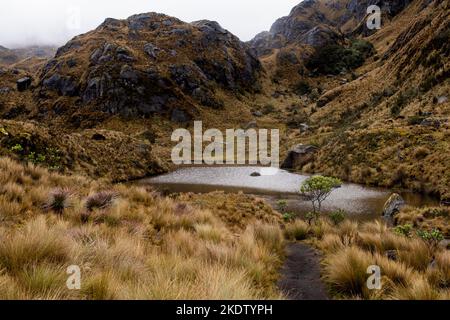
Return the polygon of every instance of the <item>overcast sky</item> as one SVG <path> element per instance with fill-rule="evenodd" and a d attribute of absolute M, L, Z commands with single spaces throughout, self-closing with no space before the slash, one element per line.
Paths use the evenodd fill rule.
<path fill-rule="evenodd" d="M 0 12 L 0 45 L 11 48 L 34 44 L 41 44 L 62 45 L 75 35 L 88 31 L 96 27 L 108 17 L 119 18 L 125 18 L 133 14 L 153 11 L 167 14 L 188 22 L 201 19 L 216 20 L 225 28 L 240 37 L 244 41 L 249 40 L 258 33 L 269 29 L 271 25 L 277 18 L 287 15 L 293 7 L 303 0 L 144 0 L 2 0 Z"/>

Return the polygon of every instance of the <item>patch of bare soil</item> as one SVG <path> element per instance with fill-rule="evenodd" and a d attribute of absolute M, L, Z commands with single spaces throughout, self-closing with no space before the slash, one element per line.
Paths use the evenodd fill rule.
<path fill-rule="evenodd" d="M 281 271 L 282 276 L 278 283 L 279 289 L 286 295 L 288 299 L 295 300 L 329 300 L 325 286 L 322 281 L 320 275 L 320 254 L 308 245 L 300 243 L 292 243 L 287 246 L 287 258 Z"/>

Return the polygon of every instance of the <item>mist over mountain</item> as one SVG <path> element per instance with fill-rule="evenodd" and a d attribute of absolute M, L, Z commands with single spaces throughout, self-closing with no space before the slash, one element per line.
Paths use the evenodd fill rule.
<path fill-rule="evenodd" d="M 206 18 L 217 21 L 223 26 L 235 34 L 243 40 L 249 40 L 262 30 L 267 29 L 275 19 L 288 13 L 291 7 L 299 2 L 295 0 L 284 0 L 277 4 L 269 0 L 258 1 L 257 5 L 251 1 L 243 1 L 233 0 L 225 2 L 198 0 L 181 1 L 173 0 L 151 0 L 115 1 L 99 0 L 95 1 L 83 0 L 68 1 L 48 0 L 37 1 L 29 0 L 19 0 L 17 1 L 3 1 L 0 16 L 0 29 L 9 31 L 0 33 L 0 44 L 9 48 L 13 48 L 34 45 L 47 45 L 60 46 L 75 36 L 93 29 L 103 22 L 108 17 L 122 19 L 137 13 L 148 12 L 158 12 L 174 16 L 186 22 L 200 20 Z"/>

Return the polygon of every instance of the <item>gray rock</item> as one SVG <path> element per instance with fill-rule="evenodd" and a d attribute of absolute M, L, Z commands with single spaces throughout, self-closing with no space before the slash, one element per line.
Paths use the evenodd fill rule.
<path fill-rule="evenodd" d="M 51 77 L 44 80 L 43 82 L 43 86 L 49 89 L 56 91 L 61 95 L 66 96 L 73 96 L 77 95 L 78 91 L 78 87 L 75 81 L 72 77 L 63 77 L 57 73 L 56 73 L 51 76 Z"/>
<path fill-rule="evenodd" d="M 112 61 L 113 57 L 109 54 L 105 55 L 104 55 L 99 58 L 98 61 L 99 64 L 102 64 Z"/>
<path fill-rule="evenodd" d="M 26 90 L 30 87 L 32 83 L 32 79 L 29 77 L 25 77 L 20 79 L 16 81 L 17 86 L 17 90 L 21 92 Z"/>
<path fill-rule="evenodd" d="M 10 92 L 11 90 L 11 88 L 7 87 L 1 87 L 0 90 L 0 94 L 5 94 Z"/>
<path fill-rule="evenodd" d="M 66 63 L 69 68 L 72 68 L 76 66 L 77 65 L 77 61 L 75 59 L 71 58 L 72 59 L 69 59 Z"/>
<path fill-rule="evenodd" d="M 439 104 L 443 104 L 447 102 L 448 100 L 447 96 L 441 96 L 437 97 L 437 103 Z"/>
<path fill-rule="evenodd" d="M 120 72 L 120 77 L 121 79 L 129 81 L 133 83 L 138 83 L 139 77 L 138 73 L 128 65 L 123 65 Z"/>
<path fill-rule="evenodd" d="M 256 111 L 252 113 L 255 117 L 262 117 L 263 115 L 264 114 L 260 111 Z"/>
<path fill-rule="evenodd" d="M 118 54 L 117 57 L 118 60 L 122 62 L 131 62 L 135 61 L 135 58 L 132 57 L 124 54 Z"/>
<path fill-rule="evenodd" d="M 390 197 L 385 204 L 383 210 L 383 216 L 392 218 L 395 217 L 406 204 L 404 200 L 399 194 L 395 193 L 390 196 Z"/>
<path fill-rule="evenodd" d="M 302 168 L 306 164 L 312 161 L 316 152 L 318 151 L 318 147 L 311 145 L 307 145 L 299 144 L 294 147 L 289 151 L 287 156 L 283 162 L 281 166 L 282 169 L 289 169 Z"/>
<path fill-rule="evenodd" d="M 112 18 L 106 18 L 104 22 L 102 23 L 100 27 L 104 27 L 112 30 L 116 30 L 120 28 L 122 24 L 122 23 L 120 20 Z"/>
<path fill-rule="evenodd" d="M 257 122 L 258 121 L 254 120 L 252 121 L 251 121 L 247 124 L 244 126 L 244 130 L 247 130 L 252 128 L 256 128 L 257 126 Z"/>
<path fill-rule="evenodd" d="M 101 56 L 102 56 L 103 52 L 103 50 L 99 48 L 97 48 L 91 55 L 90 57 L 90 61 L 94 63 L 97 63 Z"/>
<path fill-rule="evenodd" d="M 309 131 L 310 127 L 305 123 L 301 123 L 299 126 L 300 132 L 303 133 Z"/>
<path fill-rule="evenodd" d="M 85 103 L 86 103 L 95 99 L 98 97 L 102 96 L 101 91 L 100 93 L 101 84 L 101 80 L 98 76 L 89 80 L 86 88 L 83 93 L 83 99 Z"/>
<path fill-rule="evenodd" d="M 151 43 L 146 43 L 144 46 L 144 52 L 149 56 L 154 59 L 156 59 L 158 54 L 160 50 L 161 49 Z"/>
<path fill-rule="evenodd" d="M 178 109 L 174 109 L 172 112 L 171 117 L 171 121 L 176 122 L 183 123 L 187 122 L 191 120 L 191 117 L 183 110 Z"/>
<path fill-rule="evenodd" d="M 259 177 L 262 175 L 258 172 L 254 172 L 249 175 L 252 177 Z"/>
<path fill-rule="evenodd" d="M 170 34 L 182 37 L 185 36 L 192 34 L 190 33 L 192 32 L 188 29 L 180 28 L 175 28 L 177 29 L 173 29 L 168 33 Z"/>
<path fill-rule="evenodd" d="M 104 46 L 103 54 L 112 53 L 113 53 L 114 49 L 115 51 L 117 47 L 117 45 L 113 43 L 106 43 Z"/>

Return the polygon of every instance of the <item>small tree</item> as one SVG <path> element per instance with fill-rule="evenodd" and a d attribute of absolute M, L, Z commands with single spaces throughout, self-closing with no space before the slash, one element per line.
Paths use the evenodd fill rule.
<path fill-rule="evenodd" d="M 438 247 L 440 242 L 445 239 L 444 235 L 437 229 L 433 229 L 432 231 L 420 230 L 417 231 L 417 235 L 427 244 L 432 252 L 434 252 L 437 248 Z"/>
<path fill-rule="evenodd" d="M 331 193 L 335 188 L 339 187 L 342 183 L 340 179 L 335 178 L 331 177 L 327 177 L 318 175 L 309 178 L 301 185 L 300 191 L 308 200 L 312 202 L 314 215 L 318 216 L 320 214 L 321 208 L 323 202 Z"/>

